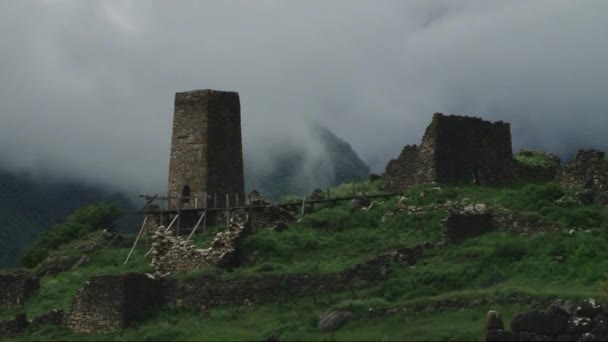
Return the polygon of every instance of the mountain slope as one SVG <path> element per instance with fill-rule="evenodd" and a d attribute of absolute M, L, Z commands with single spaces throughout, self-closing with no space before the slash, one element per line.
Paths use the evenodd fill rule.
<path fill-rule="evenodd" d="M 125 214 L 119 225 L 121 231 L 133 230 L 133 226 L 139 219 L 135 214 L 136 208 L 124 195 L 117 193 L 111 193 L 99 187 L 68 181 L 40 181 L 27 174 L 11 172 L 0 170 L 0 268 L 16 267 L 18 256 L 23 247 L 31 244 L 39 233 L 60 222 L 67 215 L 76 209 L 84 206 L 102 201 L 115 202 L 124 210 Z"/>
<path fill-rule="evenodd" d="M 246 166 L 254 164 L 252 160 L 248 160 L 245 155 L 246 188 L 248 192 L 255 189 L 261 192 L 264 196 L 274 199 L 284 195 L 294 194 L 302 196 L 308 194 L 316 188 L 332 187 L 346 182 L 361 181 L 367 179 L 369 172 L 369 167 L 357 154 L 347 142 L 337 136 L 327 128 L 317 125 L 312 128 L 312 139 L 319 143 L 323 151 L 314 155 L 304 147 L 289 141 L 283 143 L 280 149 L 272 154 L 273 165 L 270 170 L 262 172 L 253 172 L 251 168 Z"/>

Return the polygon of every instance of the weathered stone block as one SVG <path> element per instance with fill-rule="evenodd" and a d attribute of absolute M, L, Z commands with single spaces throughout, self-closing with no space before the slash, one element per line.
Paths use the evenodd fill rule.
<path fill-rule="evenodd" d="M 39 289 L 39 278 L 30 275 L 22 274 L 0 274 L 0 298 L 0 306 L 18 306 L 23 304 L 26 299 L 27 299 Z"/>
<path fill-rule="evenodd" d="M 203 199 L 200 197 L 204 191 L 210 196 L 207 200 L 208 207 L 214 206 L 216 196 L 218 201 L 218 207 L 224 207 L 226 203 L 226 194 L 230 194 L 230 205 L 235 206 L 239 196 L 240 204 L 244 204 L 244 178 L 240 110 L 240 102 L 238 93 L 205 89 L 176 93 L 169 176 L 169 196 L 174 198 L 169 203 L 170 207 L 176 208 L 178 204 L 175 198 L 181 195 L 193 197 L 189 200 L 185 200 L 179 205 L 183 208 L 194 207 L 195 199 L 198 195 L 198 205 L 202 206 Z"/>
<path fill-rule="evenodd" d="M 446 116 L 440 113 L 435 113 L 431 124 L 427 127 L 420 146 L 412 145 L 405 146 L 398 159 L 390 160 L 385 173 L 387 187 L 394 191 L 403 190 L 417 185 L 435 182 L 444 183 L 462 183 L 495 184 L 513 181 L 515 177 L 514 172 L 510 130 L 510 125 L 501 121 L 492 123 L 478 118 L 452 115 Z"/>
<path fill-rule="evenodd" d="M 67 326 L 75 331 L 93 333 L 120 330 L 135 320 L 149 307 L 161 303 L 162 299 L 159 282 L 142 274 L 130 273 L 131 274 L 97 276 L 89 279 L 82 288 L 78 291 L 73 300 L 70 313 L 67 319 Z"/>

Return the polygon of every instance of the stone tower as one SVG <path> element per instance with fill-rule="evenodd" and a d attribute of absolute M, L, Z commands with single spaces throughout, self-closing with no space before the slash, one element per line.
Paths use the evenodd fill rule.
<path fill-rule="evenodd" d="M 229 196 L 230 206 L 244 203 L 244 177 L 239 96 L 237 92 L 228 92 L 205 89 L 176 93 L 175 99 L 173 128 L 169 174 L 169 208 L 176 208 L 178 204 L 177 196 L 190 197 L 190 200 L 184 199 L 179 203 L 181 208 L 202 207 L 202 194 L 207 192 L 207 206 L 212 208 L 217 200 L 217 207 L 225 207 L 227 193 Z"/>

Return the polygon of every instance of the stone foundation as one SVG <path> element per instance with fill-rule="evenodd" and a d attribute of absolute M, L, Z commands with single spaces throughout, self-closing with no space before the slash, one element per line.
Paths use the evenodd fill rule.
<path fill-rule="evenodd" d="M 382 281 L 387 277 L 390 256 L 385 255 L 338 273 L 315 275 L 298 274 L 294 275 L 265 275 L 246 277 L 241 277 L 237 279 L 222 279 L 211 276 L 202 277 L 181 282 L 173 281 L 167 281 L 165 291 L 167 295 L 169 305 L 200 310 L 204 310 L 223 305 L 247 305 L 259 303 L 281 302 L 292 301 L 298 296 L 315 296 L 328 293 L 346 291 Z"/>
<path fill-rule="evenodd" d="M 0 307 L 13 306 L 19 306 L 39 289 L 39 278 L 23 274 L 0 274 Z"/>
<path fill-rule="evenodd" d="M 608 161 L 605 157 L 604 152 L 591 149 L 592 150 L 579 150 L 575 158 L 565 165 L 563 169 L 558 176 L 558 180 L 563 187 L 575 191 L 579 192 L 577 197 L 588 198 L 590 203 L 595 203 L 604 205 L 608 204 Z"/>
<path fill-rule="evenodd" d="M 483 341 L 608 341 L 608 314 L 601 305 L 591 298 L 572 307 L 559 300 L 544 311 L 533 311 L 515 314 L 511 321 L 511 331 L 504 329 L 503 323 L 499 313 L 492 311 L 488 312 L 486 319 Z"/>
<path fill-rule="evenodd" d="M 494 229 L 492 216 L 484 204 L 472 204 L 465 207 L 460 211 L 451 211 L 448 215 L 442 222 L 441 234 L 444 241 L 453 243 L 461 241 L 467 238 L 478 236 L 490 231 Z"/>
<path fill-rule="evenodd" d="M 67 318 L 67 326 L 77 332 L 108 332 L 122 329 L 138 318 L 138 316 L 148 308 L 162 303 L 162 299 L 159 282 L 141 274 L 129 273 L 131 274 L 98 276 L 90 278 L 76 294 L 72 303 L 70 313 Z"/>

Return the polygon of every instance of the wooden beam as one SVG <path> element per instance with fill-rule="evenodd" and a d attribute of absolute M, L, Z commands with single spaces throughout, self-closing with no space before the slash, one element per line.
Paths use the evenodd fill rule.
<path fill-rule="evenodd" d="M 144 229 L 147 222 L 148 216 L 145 217 L 140 230 L 134 243 L 128 255 L 123 264 L 125 264 L 127 263 L 135 248 Z"/>
<path fill-rule="evenodd" d="M 186 240 L 187 241 L 192 237 L 199 226 L 203 220 L 206 214 L 206 211 L 204 211 L 193 229 Z"/>

